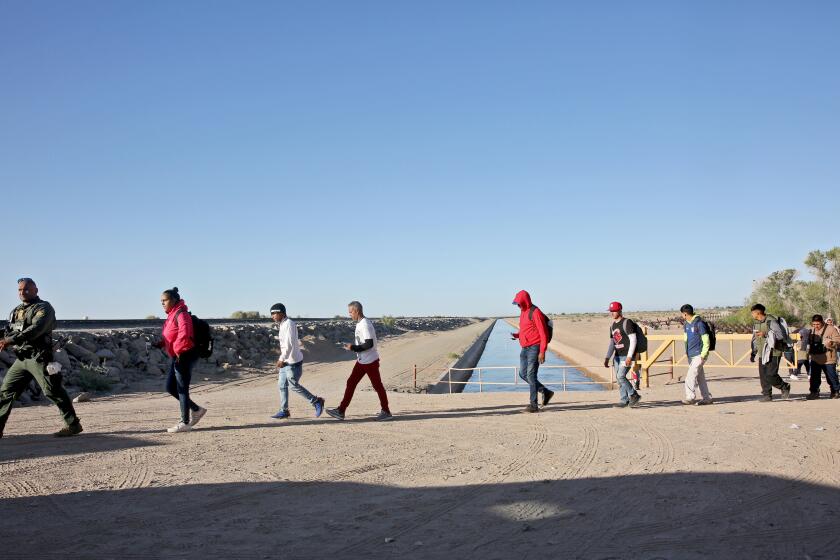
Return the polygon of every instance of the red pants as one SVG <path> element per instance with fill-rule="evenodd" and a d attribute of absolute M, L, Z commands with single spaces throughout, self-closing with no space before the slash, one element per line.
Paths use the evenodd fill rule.
<path fill-rule="evenodd" d="M 372 386 L 379 398 L 382 411 L 390 412 L 386 392 L 381 380 L 379 369 L 379 359 L 369 364 L 362 364 L 357 361 L 347 382 L 344 396 L 342 401 L 338 408 L 344 413 L 349 405 L 359 381 L 366 375 L 369 377 Z"/>

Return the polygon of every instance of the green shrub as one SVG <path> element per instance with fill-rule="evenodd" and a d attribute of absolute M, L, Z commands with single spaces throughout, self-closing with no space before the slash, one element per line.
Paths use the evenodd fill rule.
<path fill-rule="evenodd" d="M 157 320 L 158 318 L 157 316 L 153 315 L 148 315 L 144 318 L 147 320 Z"/>
<path fill-rule="evenodd" d="M 241 311 L 236 311 L 231 314 L 230 318 L 233 319 L 241 319 L 239 320 L 246 319 L 250 320 L 253 319 L 261 319 L 261 314 L 257 311 L 243 311 L 239 310 Z"/>
<path fill-rule="evenodd" d="M 449 359 L 454 360 L 458 359 L 462 356 L 459 354 L 454 352 L 450 352 L 448 355 L 448 357 Z"/>
<path fill-rule="evenodd" d="M 381 323 L 386 326 L 389 327 L 394 327 L 396 321 L 394 317 L 386 315 L 381 318 Z"/>
<path fill-rule="evenodd" d="M 107 391 L 111 389 L 113 382 L 100 373 L 85 366 L 81 366 L 78 376 L 78 383 L 81 389 L 85 391 Z"/>

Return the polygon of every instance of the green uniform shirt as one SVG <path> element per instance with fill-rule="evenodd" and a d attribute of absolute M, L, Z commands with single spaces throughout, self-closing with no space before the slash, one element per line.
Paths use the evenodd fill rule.
<path fill-rule="evenodd" d="M 56 322 L 54 308 L 47 302 L 36 298 L 35 301 L 23 303 L 13 310 L 9 318 L 9 323 L 4 334 L 4 338 L 15 347 L 15 351 L 19 358 L 25 359 L 34 358 L 52 361 L 52 333 Z"/>

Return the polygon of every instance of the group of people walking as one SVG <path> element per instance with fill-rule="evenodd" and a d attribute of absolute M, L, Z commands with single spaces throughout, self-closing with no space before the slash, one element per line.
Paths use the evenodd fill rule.
<path fill-rule="evenodd" d="M 62 382 L 61 365 L 54 361 L 52 335 L 56 322 L 54 307 L 39 297 L 37 284 L 30 278 L 19 278 L 18 284 L 19 305 L 12 311 L 0 344 L 0 349 L 13 348 L 17 358 L 8 370 L 0 388 L 0 438 L 15 401 L 34 380 L 49 400 L 57 405 L 66 425 L 53 435 L 63 437 L 78 435 L 84 430 Z M 289 389 L 303 397 L 313 407 L 315 418 L 324 412 L 338 420 L 344 420 L 357 386 L 364 376 L 368 377 L 378 397 L 381 409 L 375 419 L 379 421 L 392 419 L 386 391 L 381 379 L 377 338 L 373 322 L 365 316 L 361 302 L 353 301 L 348 304 L 349 317 L 355 322 L 354 342 L 343 344 L 344 349 L 356 353 L 356 361 L 346 383 L 342 401 L 335 408 L 325 408 L 325 399 L 310 392 L 302 385 L 303 359 L 295 322 L 288 317 L 284 303 L 276 303 L 269 311 L 278 328 L 279 356 L 276 363 L 280 404 L 274 419 L 290 418 Z M 160 302 L 166 315 L 160 345 L 170 358 L 165 387 L 168 393 L 179 401 L 181 419 L 166 432 L 177 433 L 190 431 L 207 413 L 207 409 L 195 403 L 189 393 L 192 370 L 201 356 L 196 340 L 195 321 L 177 287 L 163 291 Z M 540 412 L 538 398 L 541 394 L 543 408 L 551 402 L 554 392 L 539 381 L 538 373 L 553 335 L 553 322 L 532 301 L 529 292 L 521 290 L 512 301 L 520 310 L 519 331 L 511 334 L 521 345 L 519 374 L 529 385 L 529 403 L 524 412 Z M 764 305 L 754 304 L 751 310 L 754 321 L 750 360 L 757 360 L 763 401 L 772 401 L 774 388 L 779 390 L 783 398 L 789 398 L 791 386 L 778 373 L 781 360 L 792 344 L 784 319 L 767 314 Z M 624 316 L 621 302 L 612 302 L 608 308 L 612 319 L 604 368 L 612 367 L 619 389 L 619 402 L 613 406 L 635 408 L 641 399 L 637 386 L 627 378 L 646 342 L 638 323 Z M 840 332 L 832 322 L 814 314 L 810 328 L 801 330 L 800 348 L 808 357 L 806 367 L 810 377 L 809 401 L 819 397 L 822 374 L 827 377 L 831 398 L 840 398 L 837 364 Z M 705 376 L 704 366 L 712 348 L 710 326 L 687 304 L 680 309 L 684 322 L 684 340 L 689 366 L 684 385 L 686 405 L 710 405 L 713 401 Z"/>

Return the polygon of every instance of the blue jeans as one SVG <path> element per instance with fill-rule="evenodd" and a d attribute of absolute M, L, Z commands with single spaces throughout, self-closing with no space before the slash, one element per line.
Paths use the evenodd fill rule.
<path fill-rule="evenodd" d="M 535 344 L 521 349 L 520 356 L 520 363 L 519 376 L 530 385 L 530 405 L 536 407 L 537 405 L 537 392 L 544 393 L 546 388 L 537 378 L 538 374 L 539 364 L 538 358 L 539 354 L 539 344 Z"/>
<path fill-rule="evenodd" d="M 166 384 L 166 391 L 180 401 L 181 421 L 188 425 L 190 418 L 190 410 L 197 411 L 200 407 L 193 402 L 189 396 L 189 387 L 191 379 L 191 371 L 198 358 L 192 351 L 181 355 L 180 362 L 177 364 L 175 358 L 172 358 L 169 369 Z"/>
<path fill-rule="evenodd" d="M 620 397 L 620 402 L 625 404 L 629 402 L 631 396 L 635 394 L 635 390 L 631 382 L 627 379 L 627 375 L 630 370 L 630 368 L 625 365 L 626 356 L 616 356 L 613 357 L 614 363 L 614 368 L 617 382 L 618 382 Z"/>
<path fill-rule="evenodd" d="M 820 389 L 822 374 L 824 372 L 830 388 L 831 393 L 837 393 L 840 389 L 840 382 L 838 379 L 836 364 L 819 364 L 812 360 L 810 363 L 809 377 L 810 393 L 819 393 Z"/>
<path fill-rule="evenodd" d="M 303 361 L 294 364 L 289 364 L 278 370 L 278 387 L 280 395 L 280 410 L 289 411 L 288 403 L 289 387 L 291 387 L 293 391 L 307 399 L 313 406 L 318 399 L 305 388 L 298 383 L 302 375 L 302 369 Z"/>

